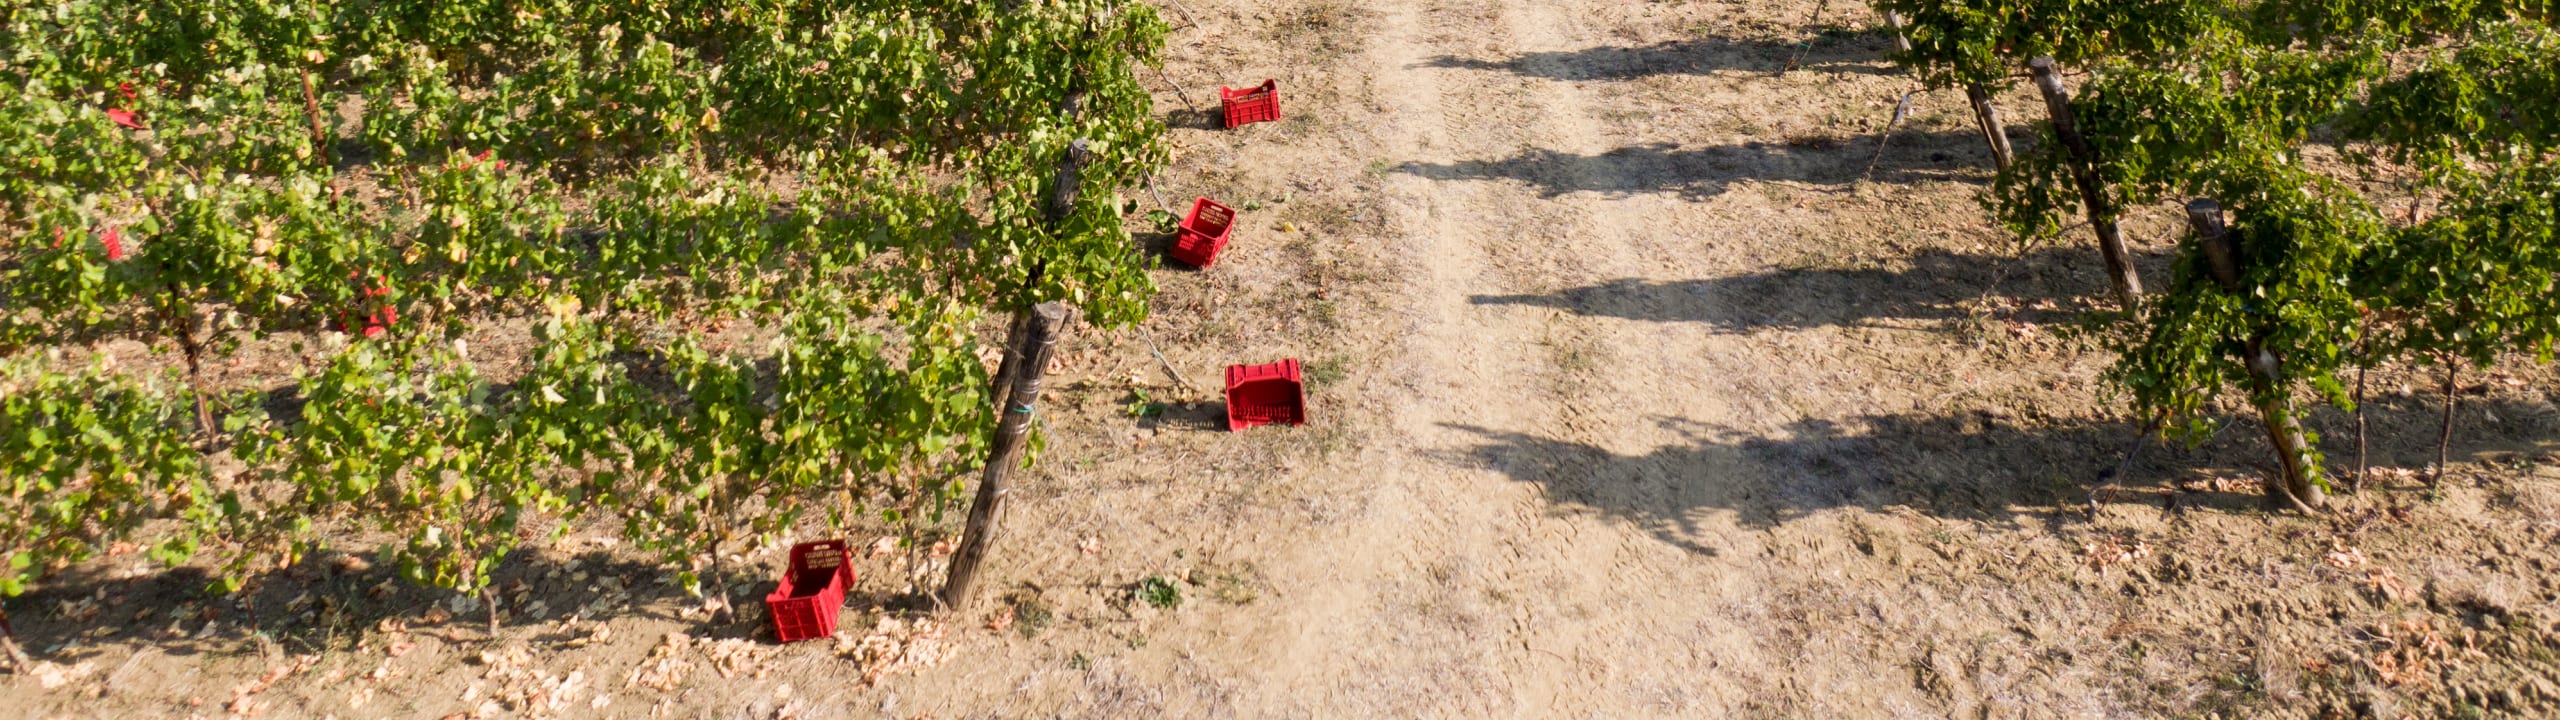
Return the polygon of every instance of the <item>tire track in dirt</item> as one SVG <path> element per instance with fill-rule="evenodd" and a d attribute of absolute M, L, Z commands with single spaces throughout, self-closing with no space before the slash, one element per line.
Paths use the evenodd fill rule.
<path fill-rule="evenodd" d="M 1397 259 L 1386 350 L 1360 405 L 1378 410 L 1377 432 L 1310 490 L 1359 508 L 1321 521 L 1269 558 L 1274 577 L 1290 578 L 1275 609 L 1250 621 L 1240 695 L 1316 716 L 1704 716 L 1751 707 L 1787 707 L 1787 699 L 1875 675 L 1864 654 L 1805 622 L 1804 594 L 1836 593 L 1837 580 L 1808 576 L 1807 557 L 1836 551 L 1822 522 L 1786 531 L 1747 516 L 1785 482 L 1739 438 L 1773 438 L 1798 416 L 1789 389 L 1820 381 L 1818 364 L 1785 362 L 1801 334 L 1734 332 L 1729 324 L 1679 319 L 1737 315 L 1711 280 L 1763 270 L 1766 250 L 1790 225 L 1769 222 L 1795 190 L 1724 193 L 1721 188 L 1786 184 L 1794 155 L 1681 147 L 1694 139 L 1627 115 L 1625 94 L 1647 78 L 1623 69 L 1630 54 L 1658 53 L 1610 24 L 1637 11 L 1600 0 L 1387 0 L 1363 8 L 1365 39 L 1340 65 L 1363 89 L 1353 141 L 1371 155 L 1386 254 Z M 1731 86 L 1680 108 L 1698 115 L 1742 114 L 1807 96 L 1809 82 L 1715 69 L 1670 85 Z M 1692 67 L 1741 67 L 1735 58 L 1682 49 Z M 1590 291 L 1618 285 L 1690 289 L 1684 296 Z M 1799 666 L 1808 653 L 1847 661 L 1820 673 Z"/>
<path fill-rule="evenodd" d="M 1399 583 L 1434 574 L 1461 519 L 1447 512 L 1459 499 L 1425 473 L 1448 474 L 1445 468 L 1413 467 L 1409 445 L 1393 443 L 1367 449 L 1355 466 L 1379 469 L 1365 490 L 1366 512 L 1328 542 L 1301 548 L 1288 563 L 1319 580 L 1293 592 L 1271 664 L 1283 677 L 1265 678 L 1276 687 L 1327 687 L 1338 695 L 1316 703 L 1332 712 L 1355 707 L 1388 714 L 1411 714 L 1422 708 L 1481 713 L 1500 710 L 1503 681 L 1480 663 L 1473 648 L 1419 637 L 1434 629 L 1406 627 L 1412 608 L 1395 605 Z M 1497 204 L 1482 188 L 1453 187 L 1419 176 L 1397 172 L 1385 177 L 1385 222 L 1399 246 L 1394 254 L 1412 261 L 1404 301 L 1406 342 L 1398 349 L 1394 374 L 1404 379 L 1391 393 L 1403 400 L 1462 396 L 1487 379 L 1534 374 L 1539 368 L 1516 353 L 1476 351 L 1477 343 L 1511 346 L 1535 341 L 1535 327 L 1481 326 L 1465 304 L 1465 289 L 1495 286 L 1502 282 L 1481 251 L 1473 219 Z M 1376 32 L 1362 57 L 1378 114 L 1370 123 L 1391 160 L 1445 162 L 1489 152 L 1485 136 L 1452 131 L 1454 119 L 1488 112 L 1487 98 L 1451 92 L 1426 67 L 1434 20 L 1421 3 L 1394 3 L 1376 8 Z M 1397 401 L 1387 426 L 1435 432 L 1448 416 L 1426 403 Z M 1475 419 L 1507 426 L 1544 421 L 1549 411 L 1505 402 L 1473 410 Z M 1516 488 L 1508 488 L 1515 509 L 1535 499 Z M 1395 627 L 1397 643 L 1379 643 L 1378 633 Z"/>
<path fill-rule="evenodd" d="M 1593 448 L 1611 455 L 1644 455 L 1660 443 L 1667 418 L 1723 417 L 1710 379 L 1667 369 L 1692 367 L 1703 342 L 1731 342 L 1708 335 L 1593 316 L 1579 308 L 1477 306 L 1479 311 L 1545 311 L 1550 339 L 1547 371 L 1558 391 L 1560 423 L 1502 429 L 1542 455 L 1530 461 L 1541 480 L 1536 519 L 1516 534 L 1536 536 L 1541 525 L 1562 526 L 1572 541 L 1539 543 L 1501 577 L 1502 592 L 1522 599 L 1513 675 L 1532 681 L 1522 689 L 1552 696 L 1522 698 L 1532 708 L 1568 698 L 1583 702 L 1628 687 L 1634 666 L 1618 659 L 1633 655 L 1661 655 L 1661 647 L 1632 652 L 1631 641 L 1682 636 L 1672 619 L 1695 614 L 1696 592 L 1712 585 L 1697 554 L 1675 550 L 1636 524 L 1605 517 L 1558 516 L 1554 508 L 1572 503 L 1577 492 L 1635 494 L 1621 503 L 1665 508 L 1661 495 L 1681 469 L 1645 466 L 1633 477 L 1593 477 Z M 1557 293 L 1561 286 L 1593 286 L 1621 278 L 1657 276 L 1642 260 L 1648 218 L 1677 212 L 1677 201 L 1646 193 L 1607 194 L 1586 189 L 1640 187 L 1628 164 L 1609 161 L 1620 149 L 1594 114 L 1594 104 L 1582 83 L 1553 79 L 1578 76 L 1569 59 L 1590 46 L 1578 19 L 1596 8 L 1578 4 L 1512 2 L 1503 12 L 1519 76 L 1541 108 L 1537 150 L 1549 157 L 1595 159 L 1565 164 L 1554 177 L 1540 178 L 1551 197 L 1521 199 L 1520 205 L 1567 221 L 1533 224 L 1560 231 L 1549 245 L 1567 250 L 1546 264 L 1547 273 L 1517 285 L 1531 292 Z M 1571 682 L 1545 684 L 1553 656 L 1573 657 Z M 1598 607 L 1542 606 L 1535 599 L 1549 597 L 1605 598 Z M 1523 470 L 1509 469 L 1510 478 L 1483 478 L 1475 482 L 1521 483 Z M 1515 529 L 1492 527 L 1486 533 L 1502 534 Z"/>
<path fill-rule="evenodd" d="M 1662 199 L 1567 192 L 1550 198 L 1518 183 L 1439 179 L 1400 172 L 1387 182 L 1391 223 L 1417 265 L 1404 292 L 1412 323 L 1397 372 L 1409 379 L 1394 402 L 1397 438 L 1365 465 L 1382 468 L 1360 536 L 1398 548 L 1392 560 L 1361 569 L 1363 591 L 1332 588 L 1306 607 L 1336 618 L 1366 616 L 1370 628 L 1394 633 L 1392 652 L 1358 653 L 1328 685 L 1361 696 L 1361 705 L 1404 712 L 1430 707 L 1469 714 L 1550 715 L 1606 697 L 1630 680 L 1621 658 L 1629 638 L 1664 636 L 1664 628 L 1637 626 L 1681 615 L 1682 597 L 1670 588 L 1709 585 L 1695 559 L 1625 521 L 1559 511 L 1556 496 L 1588 458 L 1571 449 L 1641 450 L 1627 445 L 1662 434 L 1650 415 L 1695 409 L 1630 403 L 1667 380 L 1646 351 L 1659 332 L 1538 305 L 1484 305 L 1481 297 L 1533 294 L 1640 274 L 1639 213 L 1661 211 Z M 1531 64 L 1503 73 L 1448 59 L 1474 57 L 1484 63 L 1583 49 L 1572 34 L 1577 4 L 1503 2 L 1384 6 L 1368 63 L 1380 102 L 1395 106 L 1387 147 L 1398 161 L 1449 166 L 1522 157 L 1603 157 L 1613 150 L 1580 89 Z M 1616 165 L 1584 162 L 1510 168 L 1551 188 L 1630 187 Z M 1289 654 L 1304 658 L 1345 646 L 1323 639 Z"/>

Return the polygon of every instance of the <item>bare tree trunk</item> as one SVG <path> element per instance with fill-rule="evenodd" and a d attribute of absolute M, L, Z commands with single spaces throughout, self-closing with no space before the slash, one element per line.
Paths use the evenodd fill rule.
<path fill-rule="evenodd" d="M 1969 83 L 1966 88 L 1967 97 L 1974 110 L 1978 124 L 1988 146 L 1993 154 L 1996 168 L 2004 171 L 2014 164 L 2015 157 L 2013 148 L 1997 109 L 1992 103 L 1992 95 L 1989 89 L 1981 83 Z"/>
<path fill-rule="evenodd" d="M 2119 305 L 2129 313 L 2138 310 L 2142 286 L 2117 221 L 2118 212 L 2095 171 L 2098 159 L 2088 141 L 2078 132 L 2067 92 L 2063 87 L 2053 58 L 2039 57 L 2029 62 L 2035 81 L 2046 103 L 2052 124 L 2069 157 L 2073 175 L 2088 218 L 2096 234 Z"/>
<path fill-rule="evenodd" d="M 206 438 L 215 438 L 218 432 L 213 419 L 202 371 L 202 364 L 207 350 L 196 340 L 191 329 L 177 335 L 187 369 L 187 379 L 201 433 Z"/>
<path fill-rule="evenodd" d="M 2313 460 L 2314 451 L 2293 408 L 2281 359 L 2263 346 L 2265 330 L 2253 327 L 2244 342 L 2244 363 L 2252 374 L 2250 393 L 2261 414 L 2282 471 L 2268 479 L 2266 490 L 2269 505 L 2311 512 L 2325 507 L 2325 496 L 2318 482 L 2320 470 Z M 2236 249 L 2231 247 L 2219 204 L 2211 199 L 2197 199 L 2186 205 L 2190 224 L 2207 259 L 2216 282 L 2227 293 L 2243 293 Z"/>
<path fill-rule="evenodd" d="M 1017 370 L 968 518 L 962 539 L 952 558 L 949 573 L 937 599 L 944 609 L 964 609 L 969 601 L 980 566 L 998 536 L 1008 476 L 1021 461 L 1044 373 L 1058 342 L 1072 320 L 1073 312 L 1061 303 L 1050 302 L 1032 308 L 1023 361 Z"/>

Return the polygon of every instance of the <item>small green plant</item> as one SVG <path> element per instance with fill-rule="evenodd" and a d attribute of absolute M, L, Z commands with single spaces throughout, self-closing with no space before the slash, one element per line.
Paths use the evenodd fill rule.
<path fill-rule="evenodd" d="M 1180 218 L 1173 213 L 1162 209 L 1147 211 L 1146 217 L 1157 233 L 1173 233 L 1179 230 Z"/>
<path fill-rule="evenodd" d="M 1136 597 L 1150 606 L 1160 609 L 1170 609 L 1178 607 L 1182 601 L 1179 587 L 1172 581 L 1162 576 L 1149 576 L 1140 582 L 1136 589 Z"/>
<path fill-rule="evenodd" d="M 1092 661 L 1090 657 L 1080 651 L 1072 655 L 1068 660 L 1067 664 L 1070 669 L 1075 670 L 1089 670 L 1092 665 Z"/>
<path fill-rule="evenodd" d="M 1340 357 L 1331 357 L 1307 364 L 1304 368 L 1304 378 L 1311 387 L 1327 387 L 1340 382 L 1346 375 L 1345 360 Z"/>
<path fill-rule="evenodd" d="M 1144 387 L 1137 387 L 1131 389 L 1131 399 L 1123 411 L 1132 418 L 1145 419 L 1161 417 L 1168 407 L 1166 403 L 1154 401 Z"/>
<path fill-rule="evenodd" d="M 1259 593 L 1246 578 L 1232 572 L 1218 574 L 1213 580 L 1212 587 L 1213 594 L 1218 600 L 1233 605 L 1247 605 L 1258 599 Z"/>
<path fill-rule="evenodd" d="M 1037 596 L 1028 596 L 1020 599 L 1014 604 L 1015 618 L 1015 627 L 1024 639 L 1034 638 L 1054 622 L 1054 614 L 1047 604 Z"/>

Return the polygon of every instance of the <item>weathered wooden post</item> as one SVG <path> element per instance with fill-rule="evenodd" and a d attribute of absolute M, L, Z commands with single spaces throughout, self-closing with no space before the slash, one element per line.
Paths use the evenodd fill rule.
<path fill-rule="evenodd" d="M 1020 461 L 1044 372 L 1057 342 L 1072 322 L 1074 312 L 1061 303 L 1049 302 L 1018 311 L 1011 324 L 991 391 L 999 425 L 958 547 L 937 601 L 945 608 L 962 608 L 968 602 L 976 574 L 997 534 L 1008 475 Z M 1053 232 L 1062 231 L 1081 196 L 1084 169 L 1092 160 L 1091 142 L 1083 137 L 1071 142 L 1060 164 L 1044 208 L 1044 221 Z M 1065 117 L 1074 118 L 1080 111 L 1086 94 L 1079 87 L 1064 95 L 1060 110 Z M 1043 270 L 1035 265 L 1028 272 L 1035 285 Z M 1083 78 L 1079 67 L 1075 80 Z"/>
<path fill-rule="evenodd" d="M 1992 103 L 1992 96 L 1985 85 L 1978 83 L 1968 83 L 1966 90 L 1967 97 L 1975 112 L 1978 124 L 1993 154 L 1996 168 L 2005 171 L 2014 163 L 2014 151 L 1996 108 Z"/>
<path fill-rule="evenodd" d="M 2005 170 L 2014 163 L 2014 151 L 1997 112 L 1991 101 L 1992 94 L 1981 82 L 1966 83 L 1965 91 L 1987 145 L 1993 154 L 1996 169 Z M 1884 19 L 1893 33 L 1897 49 L 1906 55 L 1913 51 L 1913 46 L 1905 33 L 1905 22 L 1897 11 L 1884 11 Z"/>
<path fill-rule="evenodd" d="M 2128 312 L 2138 311 L 2142 287 L 2117 221 L 2118 213 L 2096 173 L 2097 158 L 2087 139 L 2078 132 L 2067 92 L 2063 87 L 2053 58 L 2046 56 L 2032 59 L 2029 64 L 2034 80 L 2046 102 L 2055 133 L 2065 147 L 2076 184 L 2089 220 L 2096 234 L 2119 305 Z"/>
<path fill-rule="evenodd" d="M 980 483 L 968 515 L 962 539 L 953 556 L 947 579 L 937 598 L 944 609 L 966 608 L 979 568 L 997 539 L 1010 471 L 1021 464 L 1044 375 L 1057 343 L 1073 320 L 1074 312 L 1061 303 L 1051 302 L 1035 306 L 1029 314 L 1020 362 L 1016 367 Z"/>
<path fill-rule="evenodd" d="M 2317 480 L 2320 470 L 2312 463 L 2313 450 L 2292 406 L 2281 358 L 2264 348 L 2265 328 L 2253 326 L 2243 344 L 2244 364 L 2251 373 L 2251 393 L 2266 426 L 2271 444 L 2279 457 L 2280 474 L 2269 477 L 2265 488 L 2270 507 L 2291 507 L 2308 513 L 2325 507 L 2325 496 Z M 2195 199 L 2185 206 L 2189 222 L 2217 285 L 2236 298 L 2249 296 L 2242 283 L 2238 251 L 2231 244 L 2220 205 L 2212 199 Z"/>

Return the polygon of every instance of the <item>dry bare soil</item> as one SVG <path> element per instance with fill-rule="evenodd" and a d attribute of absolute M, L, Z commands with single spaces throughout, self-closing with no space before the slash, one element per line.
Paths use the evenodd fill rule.
<path fill-rule="evenodd" d="M 1159 90 L 1178 155 L 1158 184 L 1176 210 L 1200 194 L 1246 208 L 1235 244 L 1211 271 L 1163 270 L 1164 293 L 1143 332 L 1080 331 L 1049 400 L 1050 447 L 1018 495 L 978 606 L 939 617 L 905 610 L 940 562 L 934 550 L 866 552 L 842 641 L 771 646 L 758 605 L 781 554 L 758 552 L 736 622 L 714 622 L 647 565 L 584 529 L 511 565 L 494 638 L 479 608 L 386 582 L 383 570 L 328 557 L 272 575 L 243 597 L 203 596 L 201 576 L 121 556 L 68 572 L 9 608 L 45 665 L 0 683 L 0 716 L 541 717 L 2545 717 L 2560 714 L 2560 499 L 2546 445 L 2560 425 L 2550 372 L 2527 363 L 2462 382 L 2452 470 L 2433 495 L 2417 473 L 2433 455 L 2436 379 L 2399 367 L 2374 373 L 2372 485 L 2320 518 L 2261 512 L 2264 436 L 2244 414 L 2196 445 L 2149 443 L 2123 475 L 2110 477 L 2137 432 L 2098 380 L 2110 359 L 2067 331 L 2104 287 L 2089 247 L 2017 247 L 1977 207 L 1989 164 L 1954 93 L 1924 93 L 1889 140 L 1881 133 L 1910 80 L 1890 67 L 1863 7 L 1792 0 L 1657 2 L 1582 0 L 1167 0 L 1176 29 Z M 1308 362 L 1314 423 L 1231 434 L 1219 427 L 1218 369 L 1282 356 Z M 1215 85 L 1279 80 L 1287 120 L 1228 131 L 1209 120 Z M 2163 207 L 2133 225 L 2155 282 L 2175 241 Z M 2353 462 L 2353 421 L 2334 413 L 2313 418 L 2335 460 Z M 2027 97 L 2010 95 L 2011 119 L 2039 116 Z"/>

